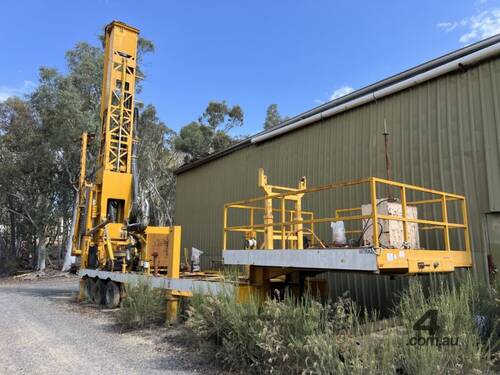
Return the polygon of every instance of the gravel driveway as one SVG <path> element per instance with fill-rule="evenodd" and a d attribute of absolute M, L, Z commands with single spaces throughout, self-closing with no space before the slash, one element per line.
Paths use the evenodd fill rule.
<path fill-rule="evenodd" d="M 196 353 L 190 352 L 172 343 L 165 343 L 156 330 L 149 335 L 133 333 L 119 333 L 108 314 L 94 307 L 81 307 L 72 301 L 78 288 L 78 278 L 54 279 L 38 281 L 6 282 L 0 283 L 0 374 L 164 374 L 214 373 L 214 369 L 199 367 L 194 359 L 191 363 L 188 358 L 197 358 Z"/>

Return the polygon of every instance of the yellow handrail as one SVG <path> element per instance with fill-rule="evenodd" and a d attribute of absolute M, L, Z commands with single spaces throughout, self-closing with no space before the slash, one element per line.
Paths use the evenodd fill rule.
<path fill-rule="evenodd" d="M 300 189 L 279 187 L 279 192 L 269 191 L 266 195 L 224 204 L 223 243 L 223 249 L 227 249 L 227 235 L 231 232 L 250 232 L 273 236 L 272 242 L 278 238 L 282 249 L 287 248 L 288 239 L 292 233 L 296 240 L 295 245 L 299 244 L 298 239 L 305 235 L 310 236 L 312 243 L 317 242 L 324 245 L 315 232 L 314 226 L 321 223 L 342 221 L 349 222 L 361 222 L 363 229 L 346 230 L 345 234 L 364 234 L 368 222 L 379 224 L 379 220 L 402 222 L 404 243 L 408 243 L 409 224 L 420 224 L 419 230 L 442 230 L 444 235 L 444 248 L 440 250 L 451 251 L 450 230 L 455 229 L 463 229 L 463 241 L 466 253 L 470 254 L 470 243 L 468 227 L 466 201 L 464 196 L 456 194 L 388 180 L 376 177 L 371 177 L 350 181 L 346 181 L 309 188 Z M 335 210 L 335 216 L 318 217 L 311 211 L 301 211 L 300 204 L 298 210 L 286 209 L 286 202 L 292 201 L 300 203 L 302 196 L 323 191 L 339 189 L 361 185 L 368 186 L 370 193 L 365 202 L 371 204 L 371 212 L 367 214 L 361 214 L 361 207 L 339 208 Z M 383 214 L 378 212 L 378 206 L 381 199 L 377 197 L 378 185 L 389 185 L 400 191 L 401 216 Z M 441 219 L 421 219 L 408 216 L 408 207 L 440 204 Z M 229 211 L 234 209 L 243 210 L 250 210 L 250 224 L 234 225 L 229 225 Z M 458 201 L 461 205 L 462 220 L 457 222 L 449 222 L 447 202 Z M 268 201 L 267 212 L 278 212 L 279 221 L 271 220 L 269 216 L 259 224 L 255 223 L 254 214 L 267 209 L 258 205 Z M 407 200 L 407 195 L 410 191 L 433 195 L 438 198 L 415 200 Z M 371 246 L 379 249 L 379 225 L 373 225 L 372 232 Z M 279 204 L 279 208 L 274 208 L 271 203 L 276 200 Z M 269 227 L 274 228 L 269 232 Z"/>

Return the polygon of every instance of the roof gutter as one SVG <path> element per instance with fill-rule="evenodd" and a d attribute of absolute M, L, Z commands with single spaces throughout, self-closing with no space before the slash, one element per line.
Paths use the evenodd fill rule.
<path fill-rule="evenodd" d="M 494 39 L 496 43 L 484 48 L 461 57 L 449 62 L 413 76 L 412 77 L 374 91 L 368 94 L 339 103 L 339 101 L 328 103 L 334 105 L 329 108 L 316 113 L 312 113 L 306 117 L 302 116 L 298 118 L 292 119 L 276 129 L 261 133 L 251 138 L 251 143 L 259 143 L 321 120 L 388 96 L 392 94 L 409 88 L 447 73 L 461 69 L 463 69 L 467 66 L 488 58 L 500 53 L 500 44 L 498 36 L 487 40 L 490 42 Z"/>
<path fill-rule="evenodd" d="M 377 82 L 344 96 L 307 111 L 287 120 L 273 128 L 262 131 L 233 145 L 226 149 L 190 163 L 184 164 L 173 172 L 176 174 L 180 174 L 189 170 L 253 144 L 257 144 L 310 124 L 376 100 L 450 72 L 461 69 L 485 59 L 492 57 L 500 52 L 500 34 L 491 37 L 447 54 Z"/>
<path fill-rule="evenodd" d="M 205 157 L 185 164 L 174 170 L 173 173 L 177 175 L 204 164 L 212 160 L 214 160 L 238 150 L 246 147 L 251 144 L 251 138 L 247 138 L 225 149 Z"/>

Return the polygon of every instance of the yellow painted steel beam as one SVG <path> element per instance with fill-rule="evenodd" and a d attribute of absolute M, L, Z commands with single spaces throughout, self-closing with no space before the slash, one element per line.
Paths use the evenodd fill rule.
<path fill-rule="evenodd" d="M 402 216 L 404 220 L 403 223 L 403 228 L 404 242 L 407 243 L 408 241 L 408 237 L 407 216 L 407 206 L 406 191 L 406 187 L 401 187 L 401 196 Z"/>
<path fill-rule="evenodd" d="M 437 199 L 418 200 L 407 202 L 408 205 L 415 205 L 434 204 L 441 204 L 441 198 L 437 198 Z M 459 198 L 453 197 L 447 197 L 447 201 L 461 201 L 464 200 Z"/>
<path fill-rule="evenodd" d="M 373 246 L 378 249 L 379 246 L 379 236 L 378 219 L 377 196 L 376 181 L 372 178 L 370 181 L 371 208 L 372 211 L 370 216 L 372 221 L 373 241 Z"/>
<path fill-rule="evenodd" d="M 226 208 L 233 209 L 249 209 L 260 210 L 264 211 L 265 207 L 256 206 L 244 205 L 235 205 L 229 204 L 231 205 L 225 205 Z M 313 215 L 313 211 L 302 211 L 303 216 L 304 214 Z M 281 212 L 281 208 L 273 208 L 273 212 Z M 293 213 L 296 211 L 292 209 L 286 209 L 287 214 L 288 213 L 292 212 Z"/>
<path fill-rule="evenodd" d="M 468 219 L 467 204 L 465 200 L 466 199 L 462 200 L 462 217 L 464 225 L 465 226 L 464 231 L 465 249 L 467 253 L 472 265 L 472 257 L 470 243 L 470 236 L 469 232 Z"/>
<path fill-rule="evenodd" d="M 272 194 L 270 197 L 274 199 L 278 199 L 282 197 L 304 193 L 310 193 L 339 188 L 348 187 L 370 182 L 372 178 L 357 179 L 359 180 L 346 181 L 330 184 L 322 185 L 317 187 L 304 189 L 299 190 L 295 192 L 282 193 L 278 194 Z M 264 201 L 267 197 L 256 197 L 248 199 L 226 203 L 225 206 L 228 206 L 240 204 L 246 204 L 255 202 Z"/>
<path fill-rule="evenodd" d="M 408 189 L 438 195 L 444 195 L 447 197 L 455 198 L 461 200 L 465 199 L 465 197 L 457 194 L 449 193 L 441 191 L 430 189 L 414 185 L 393 181 L 388 180 L 376 177 L 371 177 L 371 179 L 377 183 L 393 186 L 400 187 L 404 187 Z"/>
<path fill-rule="evenodd" d="M 378 218 L 391 221 L 391 220 L 395 221 L 399 221 L 403 222 L 404 221 L 412 223 L 422 224 L 426 224 L 430 225 L 439 226 L 443 227 L 448 226 L 451 228 L 461 228 L 465 229 L 466 225 L 465 224 L 455 223 L 450 223 L 442 221 L 429 220 L 412 218 L 408 217 L 405 220 L 403 217 L 387 215 L 382 214 L 378 214 Z"/>
<path fill-rule="evenodd" d="M 304 224 L 321 223 L 329 222 L 346 221 L 352 221 L 366 219 L 370 219 L 373 217 L 370 215 L 352 215 L 354 216 L 338 217 L 332 217 L 320 218 L 303 220 L 299 221 Z M 292 220 L 285 222 L 278 222 L 267 224 L 254 224 L 253 228 L 265 228 L 271 226 L 278 226 L 287 225 L 287 226 L 300 223 L 296 220 Z M 227 226 L 224 230 L 227 232 L 237 229 L 249 228 L 249 225 L 239 225 L 237 226 Z M 390 216 L 392 218 L 396 217 Z M 379 217 L 382 218 L 382 216 Z"/>
<path fill-rule="evenodd" d="M 402 271 L 409 274 L 424 273 L 452 272 L 456 267 L 472 267 L 472 261 L 470 254 L 466 251 L 448 250 L 450 251 L 440 250 L 422 250 L 408 249 L 404 250 L 398 249 L 382 249 L 378 255 L 377 259 L 378 263 L 378 267 L 381 273 L 388 273 L 396 271 Z"/>
<path fill-rule="evenodd" d="M 227 213 L 227 208 L 228 207 L 224 206 L 223 211 L 223 250 L 226 250 L 227 248 L 227 220 L 228 222 Z"/>
<path fill-rule="evenodd" d="M 359 212 L 361 211 L 361 207 L 355 207 L 353 208 L 336 209 L 335 212 L 335 216 L 340 216 L 339 214 L 343 213 L 354 212 Z"/>
<path fill-rule="evenodd" d="M 445 249 L 449 251 L 450 249 L 449 228 L 448 218 L 447 209 L 447 205 L 446 196 L 443 195 L 442 198 L 442 206 L 441 204 L 442 210 L 442 220 L 444 224 L 444 235 Z"/>

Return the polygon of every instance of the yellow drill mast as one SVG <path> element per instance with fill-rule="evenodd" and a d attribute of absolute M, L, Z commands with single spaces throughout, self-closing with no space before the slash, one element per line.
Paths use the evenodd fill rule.
<path fill-rule="evenodd" d="M 96 180 L 98 220 L 102 222 L 111 216 L 113 223 L 122 223 L 131 209 L 132 197 L 132 150 L 134 135 L 134 95 L 135 89 L 138 30 L 116 21 L 106 27 L 105 34 L 105 53 L 100 116 L 102 123 L 99 153 L 99 168 Z M 109 226 L 111 238 L 120 238 L 120 225 L 113 224 Z"/>
<path fill-rule="evenodd" d="M 92 140 L 89 134 L 83 133 L 82 140 L 81 167 L 77 218 L 73 240 L 73 255 L 81 256 L 81 267 L 125 272 L 130 271 L 143 271 L 147 273 L 154 268 L 155 273 L 166 271 L 172 278 L 179 274 L 180 227 L 147 227 L 147 220 L 140 221 L 139 217 L 143 216 L 147 218 L 147 214 L 140 215 L 138 199 L 138 185 L 135 158 L 136 147 L 134 99 L 137 64 L 137 47 L 139 30 L 115 20 L 105 28 L 105 48 L 100 117 L 101 126 L 97 172 L 94 181 L 86 181 L 86 167 L 87 145 Z"/>

